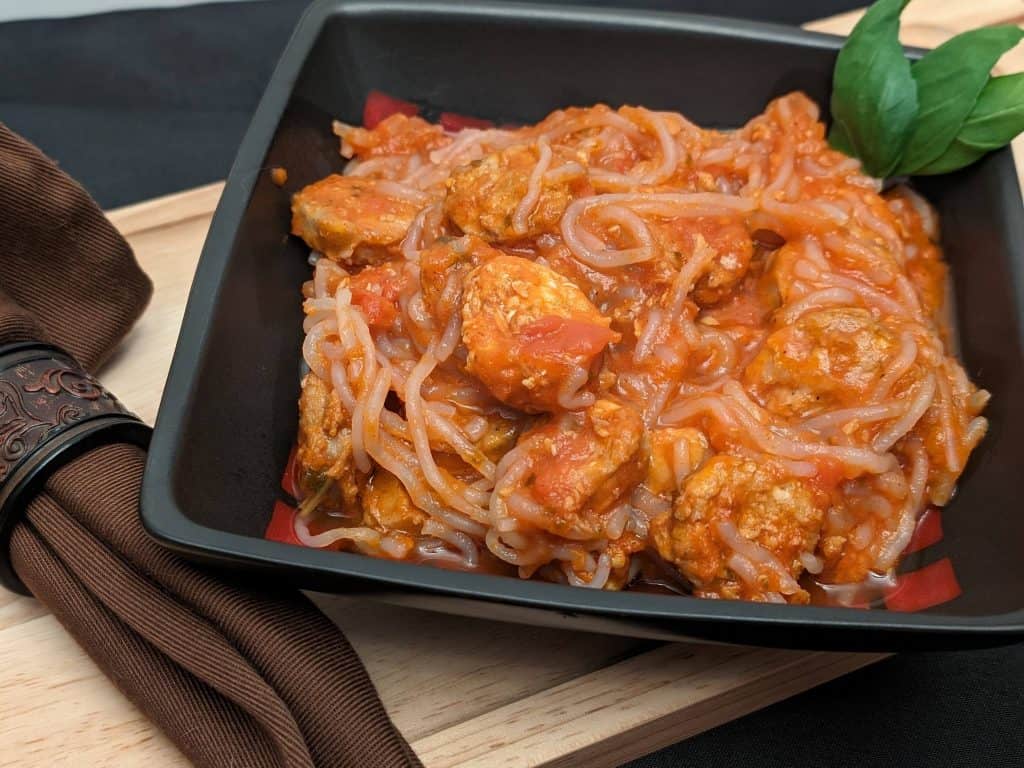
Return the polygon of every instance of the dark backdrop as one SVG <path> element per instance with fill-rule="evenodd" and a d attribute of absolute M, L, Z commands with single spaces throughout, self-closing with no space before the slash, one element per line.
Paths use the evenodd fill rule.
<path fill-rule="evenodd" d="M 165 10 L 125 12 L 63 20 L 0 23 L 0 119 L 35 142 L 89 189 L 103 207 L 111 207 L 224 178 L 253 111 L 306 0 L 269 0 Z M 847 10 L 861 3 L 852 0 L 591 0 L 590 4 L 685 10 L 764 19 L 793 24 Z"/>
<path fill-rule="evenodd" d="M 66 20 L 0 24 L 0 119 L 39 145 L 85 185 L 104 207 L 116 206 L 223 178 L 276 60 L 305 2 L 271 0 L 164 11 L 129 12 Z M 803 768 L 840 767 L 1024 766 L 1024 646 L 992 651 L 898 656 L 637 761 L 629 768 L 793 766 Z M 857 0 L 651 0 L 594 2 L 696 11 L 797 23 L 861 5 Z"/>

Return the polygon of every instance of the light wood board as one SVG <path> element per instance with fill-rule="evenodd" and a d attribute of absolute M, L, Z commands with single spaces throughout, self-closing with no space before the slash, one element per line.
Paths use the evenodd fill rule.
<path fill-rule="evenodd" d="M 880 655 L 801 652 L 653 642 L 475 620 L 345 598 L 314 596 L 320 606 L 343 628 L 366 664 L 390 714 L 429 768 L 511 768 L 515 766 L 566 766 L 611 767 L 733 719 L 879 659 Z M 178 750 L 115 689 L 40 604 L 0 590 L 0 766 L 140 766 L 166 768 L 188 764 Z M 195 266 L 222 184 L 215 184 L 110 212 L 111 219 L 125 235 L 157 288 L 151 306 L 101 376 L 106 385 L 148 422 L 155 416 Z M 961 28 L 1024 19 L 1024 0 L 916 0 L 906 11 L 906 42 L 933 46 Z M 845 33 L 857 18 L 853 13 L 809 25 L 821 31 Z M 1003 67 L 1024 69 L 1024 50 L 1009 53 Z"/>

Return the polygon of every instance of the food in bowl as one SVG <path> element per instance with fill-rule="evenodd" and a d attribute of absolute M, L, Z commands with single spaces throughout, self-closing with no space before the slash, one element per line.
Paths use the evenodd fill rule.
<path fill-rule="evenodd" d="M 926 202 L 907 186 L 885 189 L 854 160 L 828 147 L 815 103 L 795 92 L 780 98 L 735 132 L 702 129 L 677 113 L 601 105 L 556 111 L 535 125 L 497 128 L 450 117 L 436 125 L 418 117 L 414 105 L 377 96 L 363 128 L 335 123 L 347 167 L 294 195 L 292 230 L 312 248 L 313 276 L 304 286 L 305 363 L 294 471 L 300 503 L 292 524 L 299 542 L 400 560 L 613 590 L 659 583 L 701 597 L 799 603 L 890 577 L 926 509 L 948 502 L 969 455 L 985 434 L 986 392 L 975 387 L 954 357 L 946 303 L 947 271 L 938 242 L 938 220 Z"/>

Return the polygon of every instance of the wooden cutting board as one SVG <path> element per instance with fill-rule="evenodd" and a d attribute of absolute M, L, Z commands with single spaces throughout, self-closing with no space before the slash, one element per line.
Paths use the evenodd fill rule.
<path fill-rule="evenodd" d="M 316 601 L 344 630 L 364 660 L 389 712 L 428 768 L 510 768 L 514 766 L 616 766 L 878 660 L 881 655 L 802 652 L 685 644 L 670 644 L 474 620 L 332 596 L 313 595 Z M 143 766 L 157 768 L 188 765 L 174 745 L 119 693 L 42 605 L 0 589 L 0 766 Z M 147 422 L 154 419 L 198 256 L 223 185 L 215 184 L 110 212 L 110 218 L 129 241 L 156 288 L 151 306 L 101 376 L 105 384 Z M 907 43 L 933 46 L 962 28 L 1024 19 L 1024 0 L 916 0 L 904 14 Z M 809 25 L 823 31 L 845 33 L 855 21 L 854 13 Z M 1024 70 L 1024 49 L 1010 54 L 1009 69 Z"/>

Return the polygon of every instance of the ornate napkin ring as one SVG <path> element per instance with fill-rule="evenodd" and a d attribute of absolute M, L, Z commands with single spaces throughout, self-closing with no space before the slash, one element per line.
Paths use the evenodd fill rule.
<path fill-rule="evenodd" d="M 106 390 L 67 353 L 51 345 L 31 342 L 0 346 L 0 584 L 13 591 L 29 594 L 15 573 L 10 560 L 9 541 L 14 525 L 51 473 L 92 448 L 115 442 L 133 443 L 142 447 L 148 446 L 151 430 Z"/>

